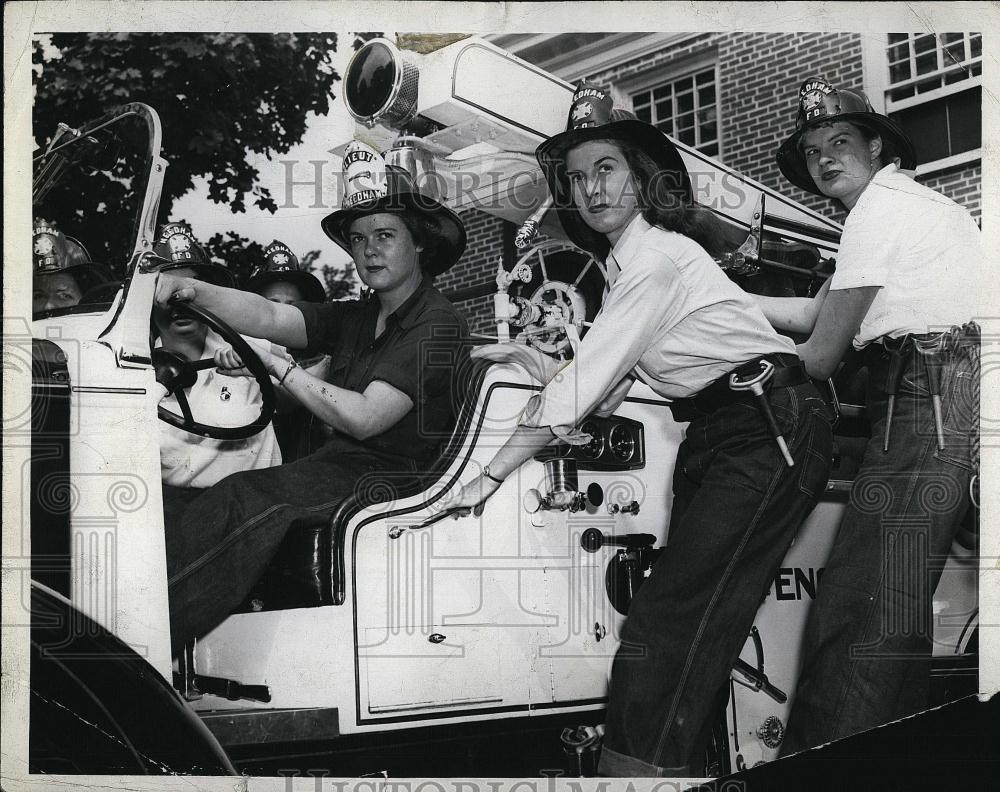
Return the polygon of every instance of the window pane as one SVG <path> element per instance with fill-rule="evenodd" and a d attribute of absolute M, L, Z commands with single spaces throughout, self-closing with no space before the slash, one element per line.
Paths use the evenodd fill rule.
<path fill-rule="evenodd" d="M 701 108 L 708 105 L 714 104 L 715 100 L 715 85 L 700 88 L 698 92 L 698 103 Z"/>
<path fill-rule="evenodd" d="M 977 88 L 948 96 L 948 111 L 952 148 L 951 154 L 955 154 L 979 148 L 981 144 L 982 132 L 981 101 L 981 89 Z"/>
<path fill-rule="evenodd" d="M 691 111 L 694 109 L 694 97 L 693 93 L 690 92 L 677 95 L 677 107 L 678 113 L 683 113 Z"/>
<path fill-rule="evenodd" d="M 909 61 L 904 61 L 896 65 L 890 66 L 890 83 L 897 83 L 911 78 L 911 73 Z"/>
<path fill-rule="evenodd" d="M 942 60 L 944 66 L 946 67 L 954 63 L 960 63 L 965 60 L 965 47 L 964 42 L 960 42 L 946 46 L 944 50 Z"/>
<path fill-rule="evenodd" d="M 888 51 L 888 59 L 890 63 L 893 63 L 901 61 L 908 61 L 910 52 L 908 44 L 902 44 L 894 47 L 890 47 Z"/>
<path fill-rule="evenodd" d="M 918 56 L 916 60 L 916 70 L 918 75 L 923 74 L 927 74 L 937 70 L 938 66 L 937 59 L 937 51 Z"/>
<path fill-rule="evenodd" d="M 638 119 L 647 123 L 649 123 L 652 121 L 649 105 L 642 107 L 634 107 L 635 114 Z"/>
<path fill-rule="evenodd" d="M 667 84 L 654 89 L 652 93 L 654 100 L 661 100 L 665 97 L 669 97 L 672 92 L 672 84 Z"/>
<path fill-rule="evenodd" d="M 980 34 L 974 34 L 970 39 L 970 43 L 971 57 L 976 58 L 981 57 L 982 53 L 982 39 Z"/>
<path fill-rule="evenodd" d="M 714 84 L 714 69 L 711 69 L 698 74 L 696 78 L 698 85 Z"/>
<path fill-rule="evenodd" d="M 919 105 L 890 115 L 904 128 L 914 145 L 919 163 L 926 163 L 979 148 L 982 140 L 981 105 L 981 89 L 977 87 L 966 91 Z"/>
<path fill-rule="evenodd" d="M 890 45 L 897 44 L 901 42 L 907 42 L 909 37 L 909 33 L 888 33 L 888 41 Z"/>
<path fill-rule="evenodd" d="M 923 53 L 933 52 L 936 48 L 937 44 L 935 34 L 922 34 L 913 40 L 914 52 L 919 55 Z"/>
<path fill-rule="evenodd" d="M 693 127 L 692 128 L 682 129 L 679 130 L 677 136 L 680 141 L 688 145 L 694 146 L 696 142 L 695 139 L 695 135 Z"/>
<path fill-rule="evenodd" d="M 717 142 L 700 147 L 699 150 L 703 151 L 707 156 L 717 157 L 719 152 L 718 146 Z"/>
<path fill-rule="evenodd" d="M 655 105 L 656 111 L 656 119 L 670 118 L 672 115 L 672 105 L 669 99 L 664 102 L 660 102 Z"/>
<path fill-rule="evenodd" d="M 919 105 L 891 115 L 903 128 L 915 147 L 918 163 L 926 163 L 949 156 L 948 133 L 944 101 L 938 100 L 930 103 Z"/>
<path fill-rule="evenodd" d="M 892 100 L 897 101 L 913 96 L 915 93 L 915 89 L 913 85 L 911 85 L 904 88 L 895 89 L 889 92 L 889 95 Z"/>
<path fill-rule="evenodd" d="M 941 76 L 937 76 L 930 79 L 919 82 L 916 87 L 917 93 L 926 93 L 935 90 L 941 86 Z"/>

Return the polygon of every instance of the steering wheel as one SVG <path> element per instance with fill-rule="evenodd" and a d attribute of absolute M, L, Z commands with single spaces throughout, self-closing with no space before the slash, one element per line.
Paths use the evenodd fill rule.
<path fill-rule="evenodd" d="M 261 411 L 255 421 L 239 427 L 224 427 L 200 423 L 194 419 L 185 391 L 196 382 L 199 371 L 215 367 L 212 357 L 191 362 L 176 353 L 157 347 L 151 352 L 156 380 L 166 388 L 168 395 L 174 395 L 181 410 L 181 416 L 161 405 L 158 406 L 158 417 L 170 425 L 194 434 L 222 440 L 237 440 L 251 437 L 266 428 L 274 414 L 275 396 L 270 377 L 261 359 L 238 333 L 214 314 L 189 302 L 178 301 L 170 303 L 172 308 L 206 325 L 232 346 L 259 386 L 262 398 Z"/>

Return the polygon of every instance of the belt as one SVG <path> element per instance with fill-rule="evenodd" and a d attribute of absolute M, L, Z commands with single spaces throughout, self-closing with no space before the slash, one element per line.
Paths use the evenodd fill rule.
<path fill-rule="evenodd" d="M 946 331 L 921 334 L 907 334 L 895 337 L 889 336 L 883 336 L 875 340 L 873 346 L 876 351 L 880 351 L 879 346 L 890 352 L 895 352 L 912 346 L 916 341 L 925 342 L 938 341 L 942 350 L 976 346 L 979 345 L 981 332 L 977 323 L 973 321 L 960 326 L 954 326 Z"/>
<path fill-rule="evenodd" d="M 729 379 L 732 372 L 728 372 L 692 396 L 672 400 L 670 404 L 671 411 L 676 421 L 690 421 L 695 418 L 710 415 L 720 408 L 739 402 L 751 402 L 753 397 L 748 391 L 735 391 L 730 387 Z M 761 361 L 767 361 L 773 364 L 775 368 L 772 376 L 765 386 L 766 389 L 794 387 L 809 382 L 809 378 L 798 357 L 794 354 L 772 353 L 751 360 L 733 369 L 734 371 L 745 366 L 755 366 Z"/>

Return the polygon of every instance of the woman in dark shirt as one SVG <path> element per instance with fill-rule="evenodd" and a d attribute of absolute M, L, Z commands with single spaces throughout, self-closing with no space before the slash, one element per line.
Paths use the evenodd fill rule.
<path fill-rule="evenodd" d="M 342 302 L 280 304 L 246 292 L 160 275 L 156 301 L 188 300 L 216 314 L 240 333 L 267 339 L 288 349 L 313 349 L 331 355 L 331 364 L 325 380 L 300 369 L 291 355 L 276 347 L 260 356 L 266 368 L 290 394 L 329 427 L 327 442 L 313 454 L 281 467 L 232 475 L 191 500 L 183 510 L 167 508 L 166 535 L 172 642 L 175 648 L 213 628 L 245 598 L 295 521 L 324 522 L 335 507 L 353 492 L 358 478 L 375 471 L 414 473 L 431 462 L 449 432 L 453 413 L 450 392 L 452 373 L 467 328 L 457 310 L 431 285 L 431 278 L 452 266 L 463 253 L 466 236 L 461 220 L 446 207 L 415 192 L 405 171 L 385 166 L 378 153 L 354 143 L 344 158 L 346 193 L 342 208 L 323 220 L 325 233 L 353 256 L 360 278 L 371 291 L 367 298 Z M 221 365 L 237 365 L 238 359 L 222 358 Z M 453 353 L 439 355 L 444 346 Z"/>

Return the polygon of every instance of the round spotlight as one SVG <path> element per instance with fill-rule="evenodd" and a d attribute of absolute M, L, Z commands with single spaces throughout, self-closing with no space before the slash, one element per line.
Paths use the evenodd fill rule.
<path fill-rule="evenodd" d="M 356 120 L 370 127 L 380 123 L 391 128 L 401 127 L 416 115 L 417 100 L 418 68 L 405 61 L 402 54 L 394 44 L 384 39 L 374 39 L 361 47 L 349 62 L 344 79 L 344 100 L 349 113 Z"/>

